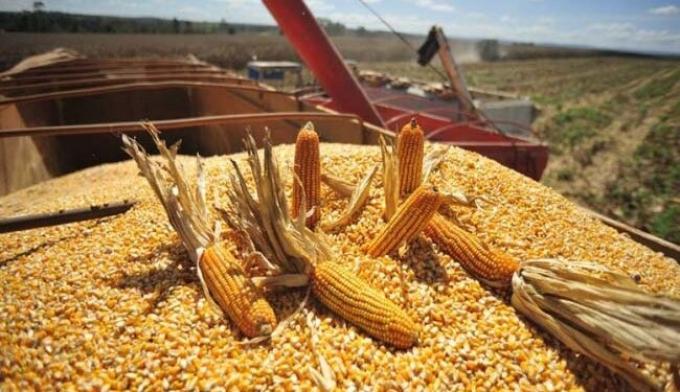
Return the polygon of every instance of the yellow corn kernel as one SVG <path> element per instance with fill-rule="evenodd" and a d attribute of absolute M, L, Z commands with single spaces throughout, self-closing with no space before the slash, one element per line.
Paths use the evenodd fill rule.
<path fill-rule="evenodd" d="M 314 294 L 320 301 L 334 312 L 349 322 L 363 330 L 372 337 L 398 348 L 408 348 L 416 344 L 419 329 L 416 323 L 402 309 L 392 302 L 380 291 L 372 287 L 368 283 L 340 264 L 332 261 L 327 261 L 318 264 L 313 270 L 311 275 L 312 289 Z"/>
<path fill-rule="evenodd" d="M 366 248 L 369 255 L 373 257 L 379 257 L 387 254 L 395 250 L 403 244 L 409 241 L 425 227 L 441 205 L 444 198 L 434 187 L 426 186 L 420 186 L 407 198 L 377 236 L 370 242 Z"/>
<path fill-rule="evenodd" d="M 494 287 L 505 287 L 510 284 L 513 274 L 519 267 L 519 262 L 513 257 L 502 252 L 498 252 L 488 248 L 474 235 L 455 225 L 440 214 L 436 214 L 424 230 L 424 234 L 430 238 L 439 246 L 441 250 L 457 261 L 471 274 L 475 277 Z"/>
<path fill-rule="evenodd" d="M 207 248 L 200 259 L 199 265 L 204 280 L 211 296 L 223 311 L 245 336 L 252 338 L 271 334 L 277 322 L 276 317 L 270 305 L 259 290 L 246 275 L 240 263 L 224 245 L 218 243 Z"/>
<path fill-rule="evenodd" d="M 407 124 L 403 126 L 397 137 L 397 153 L 399 161 L 399 170 L 400 196 L 405 197 L 418 187 L 421 183 L 422 177 L 424 154 L 424 133 L 421 127 L 417 123 L 415 117 Z"/>
<path fill-rule="evenodd" d="M 306 223 L 308 227 L 313 228 L 320 219 L 320 185 L 321 181 L 320 170 L 320 162 L 319 139 L 318 135 L 315 131 L 312 123 L 308 122 L 300 131 L 297 136 L 296 142 L 294 162 L 294 172 L 298 179 L 294 179 L 293 192 L 292 214 L 296 218 L 300 213 L 305 214 L 312 208 L 314 208 L 313 215 L 307 218 Z M 302 200 L 302 190 L 304 190 L 305 198 L 305 206 L 301 206 Z"/>

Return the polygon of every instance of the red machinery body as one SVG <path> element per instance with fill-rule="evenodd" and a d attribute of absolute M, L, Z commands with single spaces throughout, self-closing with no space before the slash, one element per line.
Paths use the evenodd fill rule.
<path fill-rule="evenodd" d="M 539 180 L 547 164 L 548 156 L 548 147 L 543 143 L 524 139 L 514 136 L 504 135 L 495 131 L 483 120 L 457 111 L 455 102 L 431 99 L 415 96 L 399 91 L 365 86 L 369 99 L 385 121 L 385 128 L 396 132 L 414 116 L 424 129 L 428 140 L 447 143 L 482 154 L 535 180 Z M 336 100 L 329 96 L 309 96 L 306 101 L 322 106 L 341 111 L 336 104 Z"/>
<path fill-rule="evenodd" d="M 365 94 L 348 68 L 339 53 L 302 0 L 263 0 L 280 27 L 299 55 L 314 74 L 325 91 L 336 99 L 339 111 L 353 113 L 365 120 L 379 126 L 383 125 L 380 117 L 368 100 Z"/>
<path fill-rule="evenodd" d="M 413 117 L 417 118 L 429 140 L 448 143 L 479 153 L 536 180 L 540 178 L 547 164 L 548 156 L 547 145 L 529 136 L 525 137 L 505 135 L 495 130 L 493 126 L 476 113 L 462 111 L 460 101 L 441 100 L 413 95 L 401 90 L 393 90 L 381 87 L 362 86 L 348 68 L 339 53 L 302 0 L 262 0 L 265 4 L 292 45 L 324 89 L 326 94 L 316 94 L 305 97 L 306 101 L 338 111 L 356 114 L 366 121 L 396 132 Z"/>

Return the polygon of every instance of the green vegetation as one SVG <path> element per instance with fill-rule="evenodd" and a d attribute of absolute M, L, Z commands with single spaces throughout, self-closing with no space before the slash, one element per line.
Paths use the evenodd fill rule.
<path fill-rule="evenodd" d="M 618 92 L 602 106 L 604 110 L 610 113 L 619 113 L 631 103 L 631 99 L 628 95 Z"/>
<path fill-rule="evenodd" d="M 565 167 L 558 170 L 556 173 L 558 180 L 565 181 L 569 181 L 573 180 L 574 176 L 575 173 L 573 169 L 569 167 Z"/>
<path fill-rule="evenodd" d="M 671 109 L 668 114 L 664 115 L 665 119 L 671 120 L 680 121 L 680 100 L 678 100 Z"/>
<path fill-rule="evenodd" d="M 561 97 L 557 96 L 547 96 L 539 94 L 536 94 L 531 96 L 532 101 L 537 105 L 542 106 L 556 106 L 560 105 L 562 101 L 563 101 Z"/>
<path fill-rule="evenodd" d="M 676 205 L 672 205 L 655 216 L 653 218 L 651 224 L 651 232 L 672 242 L 679 243 L 680 241 L 680 206 Z"/>
<path fill-rule="evenodd" d="M 592 107 L 577 107 L 562 111 L 553 116 L 551 127 L 546 130 L 546 135 L 551 145 L 560 149 L 563 148 L 573 149 L 586 140 L 598 134 L 599 130 L 609 125 L 612 121 L 611 117 Z"/>
<path fill-rule="evenodd" d="M 611 182 L 605 195 L 606 200 L 616 206 L 613 213 L 651 232 L 676 243 L 680 243 L 680 202 L 677 198 L 680 193 L 680 127 L 661 123 L 654 126 L 642 143 L 637 148 L 632 158 L 621 166 L 616 180 Z"/>
<path fill-rule="evenodd" d="M 634 96 L 639 100 L 649 100 L 667 95 L 673 88 L 675 84 L 680 78 L 680 70 L 677 70 L 668 76 L 663 78 L 656 78 L 644 85 L 634 92 Z"/>

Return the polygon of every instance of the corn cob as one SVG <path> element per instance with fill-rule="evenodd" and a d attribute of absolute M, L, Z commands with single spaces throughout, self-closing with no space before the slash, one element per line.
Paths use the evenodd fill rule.
<path fill-rule="evenodd" d="M 365 281 L 340 264 L 332 261 L 327 261 L 318 264 L 311 273 L 312 290 L 316 297 L 326 306 L 346 320 L 365 331 L 370 336 L 399 348 L 408 348 L 417 343 L 418 327 L 414 322 L 402 309 L 392 302 L 380 291 L 372 287 Z"/>
<path fill-rule="evenodd" d="M 397 152 L 399 163 L 400 196 L 405 197 L 418 187 L 421 183 L 422 179 L 424 152 L 424 134 L 422 129 L 413 118 L 410 122 L 403 127 L 399 133 L 397 139 Z"/>
<path fill-rule="evenodd" d="M 404 243 L 409 241 L 425 227 L 436 212 L 444 200 L 444 198 L 434 187 L 424 186 L 420 186 L 407 198 L 377 236 L 370 242 L 366 248 L 369 255 L 373 257 L 379 257 L 389 253 L 396 249 Z"/>
<path fill-rule="evenodd" d="M 518 261 L 510 255 L 487 248 L 477 237 L 454 224 L 440 214 L 435 214 L 423 233 L 433 240 L 444 252 L 457 261 L 470 273 L 475 277 L 494 287 L 507 287 L 511 282 L 512 276 L 519 267 Z"/>
<path fill-rule="evenodd" d="M 313 228 L 320 219 L 320 212 L 319 208 L 320 202 L 320 163 L 319 138 L 313 127 L 312 123 L 307 123 L 300 131 L 297 136 L 296 142 L 294 164 L 294 172 L 297 177 L 294 181 L 293 188 L 293 204 L 292 209 L 294 218 L 300 213 L 305 214 L 312 208 L 314 208 L 313 215 L 307 218 L 306 223 L 308 227 Z M 305 205 L 302 207 L 302 201 L 303 189 L 305 198 Z"/>
<path fill-rule="evenodd" d="M 205 283 L 212 297 L 223 311 L 245 336 L 252 338 L 271 334 L 276 324 L 276 317 L 270 305 L 266 300 L 259 289 L 249 280 L 240 264 L 223 244 L 217 243 L 207 248 L 201 257 L 199 265 Z"/>

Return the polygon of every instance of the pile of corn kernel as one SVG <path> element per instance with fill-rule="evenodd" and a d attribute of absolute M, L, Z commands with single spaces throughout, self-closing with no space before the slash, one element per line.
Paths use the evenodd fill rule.
<path fill-rule="evenodd" d="M 150 188 L 131 161 L 95 167 L 43 183 L 0 198 L 0 215 L 45 212 L 125 199 L 140 201 L 127 213 L 103 219 L 0 235 L 0 381 L 4 390 L 25 390 L 34 388 L 219 390 L 316 389 L 308 367 L 318 365 L 306 319 L 311 312 L 319 341 L 316 347 L 335 372 L 340 390 L 536 390 L 625 390 L 628 385 L 603 367 L 572 352 L 517 313 L 509 303 L 508 293 L 482 286 L 428 240 L 420 237 L 395 255 L 371 260 L 359 249 L 380 230 L 383 198 L 380 173 L 367 205 L 350 225 L 328 234 L 340 259 L 421 322 L 422 331 L 418 345 L 411 350 L 396 350 L 371 339 L 311 299 L 303 312 L 294 313 L 306 293 L 304 289 L 267 294 L 280 320 L 294 314 L 289 325 L 268 344 L 249 345 L 231 323 L 214 312 L 204 298 L 193 266 Z M 477 154 L 454 148 L 429 180 L 444 190 L 458 189 L 470 196 L 483 196 L 488 200 L 475 209 L 455 207 L 459 222 L 491 245 L 523 259 L 538 257 L 590 259 L 640 276 L 643 289 L 680 298 L 680 265 L 653 252 L 587 216 L 578 207 L 551 190 Z M 356 182 L 381 158 L 378 147 L 321 144 L 322 169 Z M 226 157 L 206 158 L 209 204 L 226 202 L 225 188 L 231 168 Z M 322 220 L 334 220 L 348 202 L 322 185 Z M 290 197 L 293 145 L 274 148 Z M 641 363 L 646 373 L 665 380 L 669 378 L 667 366 Z M 194 158 L 181 157 L 187 173 L 193 173 Z"/>

